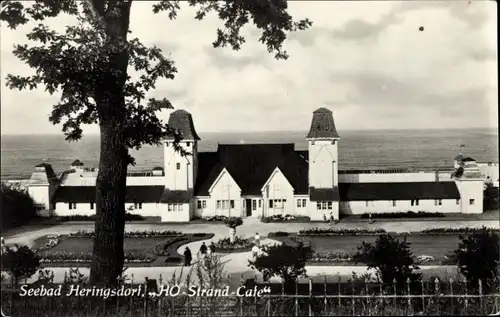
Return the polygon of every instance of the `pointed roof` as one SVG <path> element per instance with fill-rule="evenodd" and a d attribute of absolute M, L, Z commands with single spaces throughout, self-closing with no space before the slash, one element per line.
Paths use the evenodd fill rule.
<path fill-rule="evenodd" d="M 319 108 L 313 112 L 313 116 L 310 129 L 306 139 L 335 139 L 339 138 L 338 132 L 337 132 L 334 121 L 332 112 L 328 109 L 324 108 Z"/>
<path fill-rule="evenodd" d="M 183 139 L 188 140 L 193 140 L 197 141 L 201 139 L 196 132 L 194 125 L 193 119 L 191 114 L 185 110 L 180 109 L 171 113 L 169 118 L 168 125 L 174 129 L 180 130 Z M 174 138 L 173 136 L 169 136 L 166 140 L 173 140 Z"/>

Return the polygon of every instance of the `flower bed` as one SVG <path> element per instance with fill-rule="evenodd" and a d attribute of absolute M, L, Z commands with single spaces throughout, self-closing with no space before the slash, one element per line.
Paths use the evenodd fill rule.
<path fill-rule="evenodd" d="M 214 243 L 216 252 L 233 251 L 241 251 L 249 249 L 251 249 L 253 242 L 249 239 L 243 239 L 239 237 L 235 237 L 235 242 L 232 243 L 229 238 L 224 238 Z"/>
<path fill-rule="evenodd" d="M 298 216 L 286 214 L 286 215 L 277 214 L 279 215 L 275 215 L 268 217 L 263 217 L 261 218 L 261 222 L 265 223 L 278 222 L 310 222 L 310 217 L 304 216 Z"/>
<path fill-rule="evenodd" d="M 325 228 L 312 228 L 310 229 L 305 229 L 299 231 L 298 235 L 305 236 L 364 236 L 377 235 L 386 233 L 385 229 L 347 229 Z"/>
<path fill-rule="evenodd" d="M 425 229 L 419 232 L 420 235 L 464 235 L 478 233 L 486 229 L 488 232 L 500 234 L 500 229 L 492 228 L 484 228 L 486 227 L 480 228 L 449 228 L 444 227 L 440 228 L 431 228 Z"/>
<path fill-rule="evenodd" d="M 59 222 L 76 221 L 95 221 L 96 219 L 96 215 L 72 215 L 70 216 L 59 216 L 55 217 L 55 220 Z M 126 213 L 125 216 L 125 221 L 141 221 L 146 219 L 143 216 L 135 214 Z"/>
<path fill-rule="evenodd" d="M 221 215 L 214 215 L 216 216 L 203 217 L 202 219 L 206 221 L 213 222 L 222 222 L 229 218 L 228 217 Z"/>
<path fill-rule="evenodd" d="M 351 254 L 347 253 L 339 252 L 322 252 L 318 253 L 313 253 L 313 255 L 309 262 L 316 263 L 327 263 L 346 262 L 352 262 L 353 258 Z"/>
<path fill-rule="evenodd" d="M 40 263 L 90 263 L 92 259 L 92 253 L 65 252 L 42 252 L 38 254 L 40 257 Z M 139 253 L 129 253 L 125 255 L 124 263 L 151 263 L 156 259 L 152 256 L 147 254 Z"/>
<path fill-rule="evenodd" d="M 181 236 L 182 237 L 177 237 L 169 239 L 166 241 L 159 244 L 155 246 L 153 250 L 153 254 L 157 256 L 169 256 L 168 247 L 172 244 L 185 239 L 185 238 Z"/>
<path fill-rule="evenodd" d="M 182 236 L 182 233 L 177 231 L 156 231 L 152 230 L 150 231 L 137 231 L 125 232 L 124 238 L 144 238 L 159 237 L 163 237 Z M 80 230 L 75 233 L 70 233 L 67 237 L 74 238 L 93 238 L 96 234 L 92 231 Z"/>
<path fill-rule="evenodd" d="M 277 231 L 279 232 L 275 232 L 268 235 L 271 236 L 282 237 L 289 236 L 289 233 L 287 232 Z"/>
<path fill-rule="evenodd" d="M 371 218 L 373 219 L 402 218 L 421 218 L 440 217 L 444 217 L 446 216 L 442 213 L 438 212 L 429 212 L 419 211 L 417 212 L 410 211 L 406 212 L 384 213 L 371 213 Z M 365 213 L 361 215 L 361 218 L 365 219 L 369 219 L 370 218 L 370 214 L 369 213 Z"/>
<path fill-rule="evenodd" d="M 46 237 L 48 238 L 48 242 L 36 250 L 37 252 L 47 250 L 52 248 L 56 246 L 60 243 L 60 235 L 47 235 Z"/>

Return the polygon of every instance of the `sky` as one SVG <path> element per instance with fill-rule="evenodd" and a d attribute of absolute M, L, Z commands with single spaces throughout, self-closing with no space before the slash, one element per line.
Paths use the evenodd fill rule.
<path fill-rule="evenodd" d="M 244 29 L 246 42 L 240 51 L 212 47 L 220 22 L 214 14 L 201 21 L 194 20 L 194 10 L 184 4 L 176 20 L 170 21 L 165 13 L 152 14 L 153 1 L 135 2 L 132 6 L 131 25 L 132 37 L 138 37 L 146 44 L 158 46 L 177 63 L 178 73 L 174 80 L 161 79 L 151 97 L 168 98 L 176 109 L 185 109 L 193 115 L 195 127 L 200 132 L 237 131 L 277 131 L 308 130 L 314 109 L 325 107 L 332 110 L 338 130 L 407 129 L 456 129 L 485 127 L 498 128 L 497 30 L 496 1 L 478 1 L 298 1 L 289 1 L 289 12 L 296 19 L 309 18 L 314 24 L 308 31 L 289 34 L 284 46 L 291 56 L 288 60 L 276 60 L 258 40 L 260 33 L 252 25 Z M 61 126 L 53 126 L 48 120 L 53 104 L 57 103 L 58 95 L 51 96 L 41 88 L 33 91 L 13 91 L 5 87 L 5 78 L 9 73 L 29 75 L 33 71 L 11 54 L 14 44 L 28 43 L 24 36 L 34 24 L 10 31 L 2 21 L 1 32 L 1 134 L 46 134 L 61 133 Z M 72 18 L 58 17 L 47 23 L 57 29 L 75 23 Z M 83 133 L 98 133 L 97 126 L 86 126 Z M 162 113 L 161 118 L 167 118 L 169 113 Z"/>

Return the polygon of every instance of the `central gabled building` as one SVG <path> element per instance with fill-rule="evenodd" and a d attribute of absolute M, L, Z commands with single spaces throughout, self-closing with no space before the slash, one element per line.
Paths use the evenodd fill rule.
<path fill-rule="evenodd" d="M 453 213 L 481 213 L 483 180 L 475 174 L 469 171 L 458 177 L 436 172 L 386 171 L 339 171 L 338 150 L 340 137 L 337 131 L 331 110 L 323 108 L 314 111 L 310 128 L 305 138 L 308 142 L 308 151 L 296 151 L 294 144 L 219 144 L 216 152 L 198 152 L 199 137 L 191 114 L 184 110 L 177 110 L 170 114 L 168 124 L 180 133 L 182 139 L 178 145 L 191 154 L 183 155 L 175 149 L 173 137 L 164 141 L 164 165 L 146 173 L 128 173 L 126 207 L 129 212 L 147 216 L 161 217 L 162 221 L 188 221 L 195 218 L 217 215 L 258 218 L 281 214 L 309 216 L 313 220 L 339 219 L 340 215 L 415 211 Z M 75 161 L 70 170 L 63 173 L 58 182 L 52 182 L 51 189 L 43 192 L 52 193 L 50 208 L 52 214 L 62 215 L 89 214 L 95 213 L 95 179 L 98 172 L 94 169 L 85 169 L 81 161 Z M 466 167 L 471 164 L 467 162 L 460 165 Z"/>

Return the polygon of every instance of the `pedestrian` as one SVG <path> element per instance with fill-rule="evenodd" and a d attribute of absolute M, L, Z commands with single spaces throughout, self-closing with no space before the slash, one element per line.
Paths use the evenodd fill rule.
<path fill-rule="evenodd" d="M 255 245 L 258 247 L 260 247 L 260 238 L 259 233 L 256 233 L 255 238 Z"/>
<path fill-rule="evenodd" d="M 207 253 L 206 253 L 208 257 L 210 257 L 212 253 L 213 249 L 212 251 L 212 248 L 210 244 L 207 248 Z"/>
<path fill-rule="evenodd" d="M 7 250 L 7 249 L 4 238 L 2 237 L 0 237 L 1 243 L 1 253 L 5 253 Z"/>
<path fill-rule="evenodd" d="M 211 241 L 211 245 L 210 243 L 209 248 L 210 248 L 212 253 L 215 253 L 216 250 L 215 245 L 213 241 Z"/>
<path fill-rule="evenodd" d="M 331 212 L 330 215 L 330 223 L 333 224 L 334 223 L 334 219 L 333 212 Z"/>
<path fill-rule="evenodd" d="M 191 266 L 192 256 L 190 249 L 187 247 L 186 246 L 184 253 L 184 266 Z"/>
<path fill-rule="evenodd" d="M 199 251 L 201 259 L 202 258 L 204 258 L 207 252 L 207 245 L 206 247 L 205 242 L 203 242 L 201 246 Z"/>
<path fill-rule="evenodd" d="M 255 243 L 254 246 L 252 248 L 252 255 L 254 260 L 256 259 L 260 250 L 260 249 Z"/>

